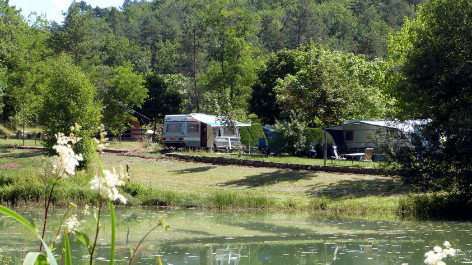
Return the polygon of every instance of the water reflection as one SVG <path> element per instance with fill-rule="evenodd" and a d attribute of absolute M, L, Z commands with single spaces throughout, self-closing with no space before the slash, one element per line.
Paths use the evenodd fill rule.
<path fill-rule="evenodd" d="M 436 246 L 440 246 L 448 240 L 457 251 L 455 257 L 449 257 L 443 260 L 447 264 L 457 264 L 470 263 L 472 259 L 470 250 L 472 242 L 471 227 L 470 223 L 450 222 L 417 222 L 365 221 L 321 218 L 303 213 L 293 214 L 274 212 L 224 212 L 185 210 L 139 209 L 122 208 L 117 210 L 117 264 L 127 264 L 132 254 L 130 246 L 135 247 L 146 233 L 156 224 L 159 217 L 163 216 L 173 227 L 168 231 L 157 229 L 150 234 L 132 264 L 157 264 L 159 257 L 164 264 L 189 264 L 218 265 L 223 264 L 242 265 L 265 264 L 322 264 L 345 265 L 368 264 L 376 265 L 391 264 L 424 264 L 425 254 Z M 38 251 L 39 245 L 29 231 L 9 217 L 0 216 L 0 260 L 7 255 L 13 259 L 12 264 L 20 264 L 28 251 Z M 109 250 L 109 225 L 105 216 L 100 235 L 96 264 L 108 264 Z M 79 242 L 72 242 L 74 264 L 88 264 L 88 251 Z M 51 216 L 50 225 L 47 232 L 48 242 L 51 242 L 63 213 L 61 209 L 56 209 Z M 37 225 L 42 223 L 42 212 L 34 209 L 16 209 L 24 216 L 32 219 Z M 79 231 L 92 235 L 96 223 L 91 217 L 80 225 Z"/>

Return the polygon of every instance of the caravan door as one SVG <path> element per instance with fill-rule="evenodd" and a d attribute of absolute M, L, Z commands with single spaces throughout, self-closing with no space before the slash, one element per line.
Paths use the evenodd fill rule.
<path fill-rule="evenodd" d="M 211 125 L 201 122 L 201 128 L 200 126 L 201 132 L 201 140 L 200 138 L 201 147 L 213 147 L 213 140 L 212 129 Z"/>
<path fill-rule="evenodd" d="M 207 136 L 208 132 L 207 129 L 207 125 L 204 123 L 200 123 L 201 129 L 200 127 L 201 131 L 201 137 L 200 144 L 201 142 L 201 147 L 207 147 L 207 141 L 208 137 Z"/>

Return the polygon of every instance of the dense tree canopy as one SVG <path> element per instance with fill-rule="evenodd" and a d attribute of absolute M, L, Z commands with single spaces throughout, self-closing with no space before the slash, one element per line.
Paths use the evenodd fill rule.
<path fill-rule="evenodd" d="M 77 125 L 81 126 L 80 132 L 76 133 L 77 136 L 85 138 L 84 141 L 79 141 L 73 150 L 77 153 L 84 155 L 84 161 L 80 162 L 85 167 L 94 159 L 90 155 L 92 151 L 91 146 L 87 140 L 98 131 L 98 127 L 100 123 L 102 105 L 94 100 L 95 88 L 78 66 L 74 65 L 69 57 L 63 56 L 56 60 L 50 61 L 49 70 L 46 74 L 47 78 L 45 84 L 46 89 L 44 101 L 39 112 L 39 123 L 44 129 L 44 133 L 50 137 L 43 142 L 50 152 L 54 154 L 53 146 L 57 141 L 56 134 L 61 133 L 69 136 L 72 131 L 71 127 Z"/>
<path fill-rule="evenodd" d="M 436 190 L 446 189 L 450 191 L 469 193 L 472 186 L 472 147 L 472 85 L 471 81 L 472 71 L 472 15 L 472 7 L 469 1 L 463 0 L 458 1 L 448 0 L 432 0 L 425 3 L 419 10 L 416 18 L 412 20 L 407 20 L 400 33 L 392 39 L 390 48 L 392 68 L 388 80 L 388 91 L 396 100 L 395 114 L 399 119 L 420 118 L 429 120 L 428 124 L 422 127 L 418 134 L 422 137 L 422 143 L 417 143 L 417 148 L 411 152 L 411 159 L 403 159 L 402 167 L 412 169 L 414 173 L 404 177 L 405 182 L 415 184 L 419 188 L 425 190 L 431 189 Z M 415 155 L 419 152 L 429 156 L 424 163 L 416 163 Z"/>
<path fill-rule="evenodd" d="M 107 93 L 117 90 L 116 73 L 125 67 L 142 76 L 152 76 L 160 80 L 175 80 L 165 89 L 155 89 L 149 102 L 171 98 L 163 108 L 157 109 L 146 103 L 140 109 L 159 121 L 164 115 L 177 111 L 230 115 L 244 121 L 251 114 L 259 115 L 264 122 L 272 125 L 281 114 L 287 116 L 275 100 L 274 88 L 277 78 L 284 79 L 287 74 L 295 76 L 301 68 L 291 56 L 300 52 L 299 47 L 312 41 L 321 44 L 326 50 L 339 55 L 336 64 L 346 72 L 356 85 L 353 89 L 358 100 L 348 112 L 350 118 L 373 118 L 381 116 L 383 112 L 377 81 L 382 79 L 380 60 L 385 59 L 387 34 L 401 27 L 404 16 L 412 17 L 417 2 L 404 0 L 386 1 L 375 0 L 363 1 L 330 0 L 324 1 L 301 0 L 279 1 L 228 1 L 224 0 L 206 1 L 124 1 L 122 8 L 93 8 L 84 1 L 73 1 L 60 22 L 47 23 L 39 16 L 32 16 L 28 20 L 21 16 L 17 10 L 1 0 L 0 53 L 0 84 L 3 121 L 10 123 L 24 121 L 36 124 L 39 119 L 36 108 L 42 105 L 42 99 L 48 97 L 46 61 L 62 60 L 64 54 L 72 57 L 75 64 L 93 85 L 95 90 L 94 99 L 112 108 L 115 97 L 109 97 Z M 127 89 L 130 93 L 143 87 L 129 75 Z M 110 111 L 106 111 L 105 117 L 110 117 Z M 382 58 L 375 62 L 374 57 Z"/>
<path fill-rule="evenodd" d="M 116 67 L 114 70 L 113 76 L 110 81 L 110 85 L 109 89 L 102 91 L 102 99 L 105 106 L 104 117 L 103 121 L 108 125 L 110 130 L 116 135 L 119 135 L 129 127 L 129 121 L 137 119 L 133 115 L 134 111 L 133 109 L 141 106 L 146 98 L 147 97 L 148 89 L 143 85 L 144 81 L 143 77 L 139 73 L 133 72 L 131 63 L 126 63 L 122 66 Z"/>
<path fill-rule="evenodd" d="M 286 75 L 295 75 L 300 69 L 300 65 L 296 64 L 297 56 L 297 50 L 283 50 L 271 55 L 266 58 L 264 67 L 260 69 L 257 74 L 258 76 L 257 82 L 252 87 L 252 95 L 250 101 L 250 111 L 258 116 L 264 124 L 275 124 L 275 121 L 281 119 L 283 115 L 282 110 L 276 100 L 276 92 L 274 88 L 277 84 L 277 80 L 285 78 Z"/>
<path fill-rule="evenodd" d="M 182 105 L 183 99 L 182 94 L 176 89 L 169 85 L 165 78 L 154 73 L 150 73 L 145 76 L 145 87 L 149 90 L 148 97 L 143 104 L 141 108 L 140 112 L 148 117 L 155 123 L 162 123 L 166 114 L 171 114 L 180 113 L 182 109 Z"/>

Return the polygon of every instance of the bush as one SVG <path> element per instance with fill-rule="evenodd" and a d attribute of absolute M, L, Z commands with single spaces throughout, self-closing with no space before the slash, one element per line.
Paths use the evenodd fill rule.
<path fill-rule="evenodd" d="M 26 204 L 30 202 L 38 202 L 42 196 L 44 185 L 40 182 L 40 178 L 35 174 L 31 172 L 26 172 L 20 175 L 19 175 L 14 178 L 7 179 L 5 178 L 6 181 L 1 185 L 0 192 L 0 200 L 2 203 L 14 205 L 20 205 L 24 202 Z"/>
<path fill-rule="evenodd" d="M 276 124 L 274 126 L 275 133 L 273 138 L 270 142 L 271 148 L 279 150 L 284 150 L 283 152 L 289 153 L 291 155 L 299 155 L 306 151 L 307 135 L 306 136 L 307 123 L 300 120 L 293 116 L 292 116 L 290 120 L 276 121 Z"/>
<path fill-rule="evenodd" d="M 307 123 L 293 119 L 290 121 L 277 121 L 275 128 L 274 138 L 270 140 L 270 144 L 271 148 L 280 150 L 282 149 L 291 155 L 308 155 L 309 150 L 315 149 L 318 155 L 322 154 L 323 135 L 322 128 L 307 128 Z M 328 136 L 328 144 L 331 145 L 334 143 L 331 137 Z"/>
<path fill-rule="evenodd" d="M 401 218 L 411 218 L 418 221 L 425 220 L 469 220 L 472 216 L 472 202 L 470 194 L 433 193 L 424 193 L 426 194 L 412 195 L 401 198 L 398 205 L 398 212 Z"/>
<path fill-rule="evenodd" d="M 259 140 L 259 138 L 265 138 L 264 131 L 263 133 L 262 125 L 260 124 L 254 123 L 256 124 L 251 124 L 251 126 L 244 127 L 240 127 L 239 131 L 241 139 L 241 144 L 248 146 L 258 146 Z"/>

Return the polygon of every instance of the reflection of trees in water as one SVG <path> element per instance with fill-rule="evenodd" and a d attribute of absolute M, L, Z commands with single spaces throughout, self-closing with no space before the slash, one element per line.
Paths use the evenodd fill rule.
<path fill-rule="evenodd" d="M 185 260 L 189 264 L 216 264 L 216 250 L 229 247 L 236 249 L 240 255 L 239 265 L 268 264 L 400 264 L 423 264 L 424 254 L 436 245 L 440 245 L 447 240 L 456 248 L 462 250 L 456 261 L 447 261 L 447 265 L 472 260 L 472 247 L 468 245 L 472 239 L 472 224 L 455 222 L 413 222 L 368 221 L 333 219 L 321 219 L 304 214 L 293 215 L 274 212 L 251 212 L 185 211 L 169 209 L 151 209 L 117 208 L 118 239 L 117 259 L 125 259 L 131 255 L 129 245 L 135 246 L 145 232 L 155 224 L 159 216 L 164 216 L 167 222 L 173 225 L 171 230 L 152 233 L 140 250 L 137 258 L 144 264 L 156 264 L 158 255 L 169 263 L 176 265 Z M 37 241 L 24 230 L 22 225 L 13 222 L 8 218 L 0 218 L 0 246 L 19 246 L 36 251 L 38 247 Z M 107 259 L 109 252 L 109 233 L 109 225 L 106 220 L 102 224 L 100 237 L 104 245 L 100 249 L 97 256 Z M 20 251 L 2 247 L 0 255 L 7 255 L 19 262 L 23 257 Z M 79 230 L 88 233 L 93 230 L 94 220 L 88 220 L 80 226 Z M 74 246 L 76 260 L 80 261 L 81 257 L 87 254 L 85 248 L 80 245 Z M 31 218 L 35 219 L 35 224 L 40 224 L 41 217 L 32 210 L 28 210 Z M 62 212 L 56 209 L 52 216 L 59 218 Z M 51 227 L 57 227 L 59 220 L 51 220 Z M 330 234 L 316 231 L 340 231 Z M 126 236 L 129 228 L 129 241 L 126 245 Z M 201 229 L 210 225 L 209 229 Z M 105 263 L 98 260 L 97 264 Z M 253 236 L 240 236 L 245 234 Z"/>

